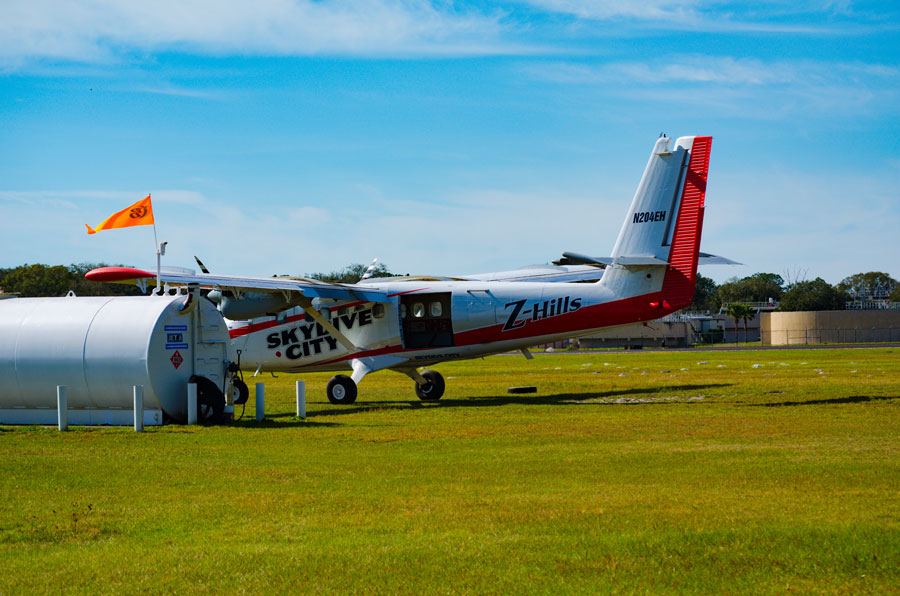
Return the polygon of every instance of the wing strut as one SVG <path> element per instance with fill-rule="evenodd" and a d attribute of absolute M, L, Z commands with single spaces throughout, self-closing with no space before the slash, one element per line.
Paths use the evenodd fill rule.
<path fill-rule="evenodd" d="M 321 313 L 312 306 L 312 300 L 308 297 L 304 296 L 296 301 L 310 318 L 311 317 L 335 338 L 339 342 L 352 352 L 360 351 L 360 349 L 342 333 L 329 321 L 322 316 Z"/>

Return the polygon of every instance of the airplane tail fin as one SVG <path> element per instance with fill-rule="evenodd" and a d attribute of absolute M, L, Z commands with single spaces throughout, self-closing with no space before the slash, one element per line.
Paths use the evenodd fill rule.
<path fill-rule="evenodd" d="M 607 268 L 600 283 L 625 296 L 636 296 L 661 292 L 661 300 L 657 303 L 670 312 L 688 306 L 693 299 L 700 245 L 711 142 L 711 137 L 694 136 L 676 139 L 661 137 L 655 145 L 612 253 L 612 265 Z"/>

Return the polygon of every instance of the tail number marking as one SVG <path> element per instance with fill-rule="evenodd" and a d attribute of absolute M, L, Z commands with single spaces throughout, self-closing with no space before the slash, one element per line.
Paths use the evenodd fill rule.
<path fill-rule="evenodd" d="M 663 210 L 664 211 L 642 212 L 634 212 L 632 223 L 659 222 L 665 221 L 667 211 Z"/>

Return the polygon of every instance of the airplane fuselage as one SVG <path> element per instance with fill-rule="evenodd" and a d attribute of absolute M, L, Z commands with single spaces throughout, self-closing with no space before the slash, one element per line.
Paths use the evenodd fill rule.
<path fill-rule="evenodd" d="M 589 333 L 602 328 L 658 318 L 670 312 L 658 297 L 662 281 L 659 273 L 648 271 L 643 294 L 627 299 L 621 299 L 597 283 L 445 282 L 396 282 L 370 285 L 389 292 L 390 303 L 358 302 L 320 304 L 318 310 L 360 350 L 355 352 L 348 349 L 299 308 L 290 309 L 276 317 L 265 317 L 243 322 L 231 322 L 232 346 L 241 352 L 242 366 L 271 371 L 337 371 L 350 369 L 352 359 L 388 355 L 397 360 L 392 367 L 407 364 L 420 366 L 444 361 L 480 357 Z"/>

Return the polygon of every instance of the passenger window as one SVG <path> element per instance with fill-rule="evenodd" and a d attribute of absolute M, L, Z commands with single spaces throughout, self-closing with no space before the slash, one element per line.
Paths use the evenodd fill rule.
<path fill-rule="evenodd" d="M 430 312 L 431 316 L 436 318 L 441 316 L 442 312 L 442 307 L 440 302 L 436 301 L 430 304 Z"/>
<path fill-rule="evenodd" d="M 423 303 L 415 303 L 413 306 L 413 311 L 412 313 L 414 318 L 424 318 L 425 314 L 425 308 Z"/>
<path fill-rule="evenodd" d="M 384 305 L 380 303 L 376 303 L 373 307 L 373 318 L 382 318 L 385 312 Z"/>

